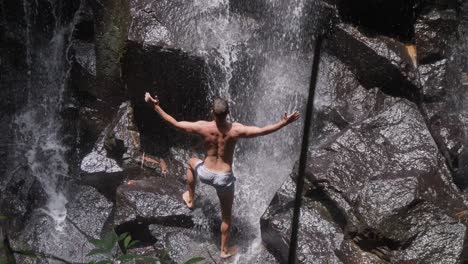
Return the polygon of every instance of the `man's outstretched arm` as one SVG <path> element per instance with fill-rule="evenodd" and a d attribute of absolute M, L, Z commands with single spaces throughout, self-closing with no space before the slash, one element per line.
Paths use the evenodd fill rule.
<path fill-rule="evenodd" d="M 182 130 L 183 132 L 190 133 L 198 133 L 201 127 L 199 123 L 197 122 L 178 121 L 173 117 L 167 113 L 161 108 L 159 104 L 159 100 L 156 98 L 151 97 L 151 96 L 148 92 L 146 93 L 145 94 L 145 101 L 153 103 L 154 110 L 167 122 L 176 128 Z"/>
<path fill-rule="evenodd" d="M 287 113 L 284 113 L 283 119 L 276 123 L 262 127 L 250 126 L 246 126 L 242 125 L 239 129 L 239 136 L 248 138 L 250 137 L 254 137 L 266 135 L 274 132 L 293 122 L 299 118 L 300 114 L 300 113 L 296 111 L 291 114 L 287 116 Z"/>

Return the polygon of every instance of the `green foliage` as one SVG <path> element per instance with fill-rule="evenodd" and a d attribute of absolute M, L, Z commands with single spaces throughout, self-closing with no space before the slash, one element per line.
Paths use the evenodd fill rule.
<path fill-rule="evenodd" d="M 96 247 L 88 253 L 87 256 L 93 256 L 100 255 L 104 258 L 96 262 L 90 262 L 90 264 L 111 264 L 116 261 L 123 263 L 135 260 L 144 260 L 147 262 L 155 262 L 159 259 L 142 256 L 132 254 L 128 254 L 128 249 L 134 245 L 139 242 L 136 240 L 132 240 L 130 233 L 124 233 L 119 235 L 113 230 L 102 239 L 96 239 L 89 241 Z M 115 255 L 114 248 L 118 247 L 119 242 L 122 245 L 121 250 L 124 253 L 121 255 Z"/>
<path fill-rule="evenodd" d="M 200 257 L 196 257 L 192 258 L 186 262 L 184 263 L 187 264 L 192 264 L 200 262 L 205 260 L 204 258 Z"/>
<path fill-rule="evenodd" d="M 0 216 L 0 222 L 3 221 L 9 220 L 8 219 L 8 217 L 1 215 Z"/>
<path fill-rule="evenodd" d="M 121 263 L 125 263 L 131 261 L 138 260 L 145 261 L 145 263 L 169 263 L 168 254 L 169 250 L 165 250 L 162 255 L 160 259 L 128 253 L 128 250 L 133 246 L 139 242 L 138 240 L 133 240 L 130 234 L 128 232 L 119 235 L 113 230 L 102 239 L 96 239 L 89 241 L 96 247 L 90 251 L 86 256 L 100 256 L 103 258 L 95 262 L 93 261 L 89 264 L 111 264 L 117 261 Z M 197 263 L 205 259 L 200 257 L 195 257 L 184 263 L 187 264 L 192 264 Z M 121 250 L 123 254 L 118 255 L 114 249 L 120 244 Z"/>

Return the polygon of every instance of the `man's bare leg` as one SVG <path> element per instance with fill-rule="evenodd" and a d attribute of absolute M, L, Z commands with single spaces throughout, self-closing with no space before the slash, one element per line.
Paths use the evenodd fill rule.
<path fill-rule="evenodd" d="M 187 191 L 183 193 L 182 197 L 186 204 L 188 208 L 193 209 L 194 207 L 195 190 L 196 184 L 196 175 L 194 171 L 195 169 L 196 164 L 202 160 L 195 158 L 191 158 L 188 163 L 186 178 L 187 178 Z"/>
<path fill-rule="evenodd" d="M 235 248 L 228 248 L 229 237 L 229 233 L 231 225 L 231 214 L 234 195 L 234 191 L 228 191 L 224 192 L 219 192 L 218 195 L 220 201 L 222 218 L 221 231 L 221 258 L 227 258 L 236 254 L 237 253 Z"/>

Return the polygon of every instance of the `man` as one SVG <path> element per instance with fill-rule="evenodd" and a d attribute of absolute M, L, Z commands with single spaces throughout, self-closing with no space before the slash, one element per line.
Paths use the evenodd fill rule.
<path fill-rule="evenodd" d="M 221 231 L 221 258 L 227 258 L 236 253 L 231 249 L 227 248 L 231 223 L 231 212 L 234 195 L 234 185 L 235 179 L 232 170 L 233 155 L 236 143 L 238 138 L 250 138 L 269 134 L 276 131 L 298 119 L 300 114 L 296 111 L 290 115 L 284 114 L 283 118 L 277 123 L 263 127 L 250 126 L 246 126 L 239 123 L 232 123 L 227 120 L 229 109 L 227 102 L 222 99 L 215 99 L 212 109 L 214 121 L 198 121 L 194 122 L 178 121 L 164 111 L 159 104 L 159 100 L 154 98 L 149 93 L 145 93 L 145 101 L 153 103 L 154 109 L 163 119 L 176 128 L 182 130 L 183 132 L 196 134 L 202 137 L 206 151 L 204 161 L 196 158 L 191 158 L 188 163 L 187 174 L 187 191 L 181 196 L 189 208 L 194 208 L 196 179 L 199 177 L 201 182 L 214 186 L 220 201 L 222 218 Z"/>

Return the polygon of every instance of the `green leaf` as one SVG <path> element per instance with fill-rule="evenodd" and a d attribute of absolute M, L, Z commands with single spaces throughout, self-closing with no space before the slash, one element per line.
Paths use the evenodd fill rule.
<path fill-rule="evenodd" d="M 162 258 L 166 258 L 167 257 L 170 250 L 169 248 L 167 249 L 165 249 L 162 255 Z"/>
<path fill-rule="evenodd" d="M 101 260 L 95 263 L 96 264 L 112 264 L 112 261 L 108 260 Z"/>
<path fill-rule="evenodd" d="M 133 240 L 129 243 L 128 248 L 130 248 L 141 241 L 137 240 Z"/>
<path fill-rule="evenodd" d="M 130 235 L 128 236 L 124 239 L 124 248 L 127 249 L 129 245 L 129 244 L 131 241 L 131 236 Z"/>
<path fill-rule="evenodd" d="M 105 248 L 106 244 L 104 240 L 95 239 L 88 241 L 93 244 L 95 246 L 99 248 Z"/>
<path fill-rule="evenodd" d="M 120 234 L 118 238 L 118 241 L 121 241 L 125 239 L 129 234 L 130 233 L 127 232 Z"/>
<path fill-rule="evenodd" d="M 139 260 L 148 261 L 155 262 L 160 260 L 157 258 L 142 256 L 138 258 Z"/>
<path fill-rule="evenodd" d="M 137 255 L 129 254 L 124 254 L 126 255 L 122 255 L 117 258 L 117 260 L 124 262 L 137 259 L 140 259 L 141 257 Z"/>
<path fill-rule="evenodd" d="M 98 248 L 96 248 L 92 250 L 85 256 L 90 256 L 102 254 L 108 254 L 112 252 L 106 249 Z"/>
<path fill-rule="evenodd" d="M 195 257 L 190 259 L 186 262 L 184 263 L 186 264 L 192 264 L 200 262 L 205 260 L 205 258 L 201 257 Z"/>
<path fill-rule="evenodd" d="M 111 252 L 112 250 L 116 245 L 118 241 L 118 236 L 113 229 L 112 231 L 105 236 L 102 240 L 103 241 L 103 245 L 102 248 L 107 250 L 107 251 Z"/>
<path fill-rule="evenodd" d="M 4 221 L 8 220 L 8 217 L 1 215 L 0 216 L 0 221 Z"/>

